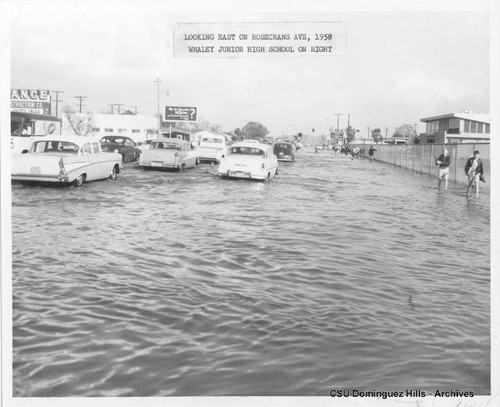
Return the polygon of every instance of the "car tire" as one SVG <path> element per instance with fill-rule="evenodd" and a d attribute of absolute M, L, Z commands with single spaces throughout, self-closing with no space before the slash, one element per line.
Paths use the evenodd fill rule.
<path fill-rule="evenodd" d="M 117 173 L 116 168 L 114 165 L 108 178 L 109 179 L 112 181 L 115 181 L 117 178 Z"/>
<path fill-rule="evenodd" d="M 76 187 L 82 187 L 85 181 L 85 176 L 84 174 L 80 174 L 72 183 L 72 185 Z"/>

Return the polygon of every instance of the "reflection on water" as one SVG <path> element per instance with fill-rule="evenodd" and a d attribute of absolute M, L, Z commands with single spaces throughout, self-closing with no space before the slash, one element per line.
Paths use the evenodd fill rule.
<path fill-rule="evenodd" d="M 182 173 L 146 172 L 130 164 L 116 181 L 91 182 L 80 188 L 45 188 L 13 185 L 13 383 L 15 396 L 103 396 L 328 395 L 331 388 L 402 390 L 417 388 L 429 392 L 441 389 L 474 391 L 475 395 L 490 393 L 489 302 L 490 263 L 489 258 L 489 196 L 467 201 L 462 187 L 438 194 L 436 180 L 383 164 L 302 149 L 295 163 L 281 163 L 279 176 L 267 184 L 217 179 L 216 166 L 204 165 Z"/>

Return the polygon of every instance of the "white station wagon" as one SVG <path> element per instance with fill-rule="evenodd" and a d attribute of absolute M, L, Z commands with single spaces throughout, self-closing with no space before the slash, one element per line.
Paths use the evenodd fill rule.
<path fill-rule="evenodd" d="M 273 153 L 272 146 L 254 141 L 249 140 L 236 143 L 230 147 L 228 156 L 221 160 L 218 170 L 218 175 L 224 178 L 239 178 L 259 180 L 264 181 L 273 178 L 278 172 L 278 162 L 277 158 Z"/>
<path fill-rule="evenodd" d="M 122 167 L 122 156 L 117 152 L 102 152 L 99 139 L 91 137 L 75 136 L 57 136 L 55 137 L 45 137 L 41 140 L 35 141 L 28 153 L 12 155 L 11 180 L 16 181 L 23 181 L 43 183 L 72 184 L 77 187 L 82 186 L 84 182 L 105 179 L 115 180 Z"/>

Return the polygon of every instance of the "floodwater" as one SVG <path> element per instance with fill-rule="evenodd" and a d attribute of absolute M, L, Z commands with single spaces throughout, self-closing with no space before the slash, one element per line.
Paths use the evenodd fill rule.
<path fill-rule="evenodd" d="M 458 390 L 484 395 L 490 393 L 490 213 L 489 194 L 466 200 L 463 186 L 451 186 L 447 193 L 437 193 L 437 180 L 381 163 L 335 155 L 329 151 L 301 149 L 295 163 L 281 163 L 279 176 L 267 183 L 218 179 L 214 165 L 203 164 L 180 173 L 146 171 L 128 164 L 116 181 L 97 181 L 78 188 L 52 188 L 12 185 L 13 267 L 13 396 L 329 396 L 330 389 L 391 390 L 418 389 L 427 392 Z"/>

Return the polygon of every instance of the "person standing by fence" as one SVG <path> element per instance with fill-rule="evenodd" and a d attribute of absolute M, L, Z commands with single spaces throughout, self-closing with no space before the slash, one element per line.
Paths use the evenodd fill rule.
<path fill-rule="evenodd" d="M 449 155 L 448 150 L 444 147 L 443 153 L 436 159 L 436 163 L 439 167 L 438 174 L 438 191 L 440 191 L 442 182 L 444 181 L 444 190 L 447 190 L 448 186 L 449 172 L 449 167 L 451 162 L 451 158 Z"/>
<path fill-rule="evenodd" d="M 373 161 L 374 156 L 374 152 L 377 151 L 374 147 L 375 146 L 371 145 L 369 151 L 369 155 L 370 161 Z"/>
<path fill-rule="evenodd" d="M 476 197 L 479 197 L 479 181 L 485 182 L 484 175 L 483 165 L 481 160 L 479 157 L 479 151 L 474 151 L 474 155 L 467 160 L 465 168 L 465 173 L 468 177 L 468 183 L 466 197 L 469 197 L 470 188 L 475 185 Z"/>

